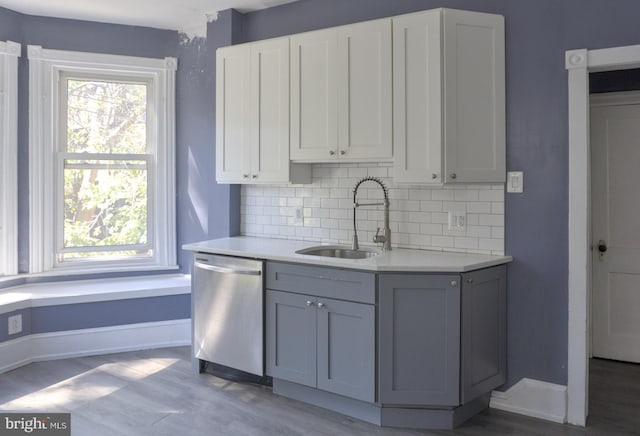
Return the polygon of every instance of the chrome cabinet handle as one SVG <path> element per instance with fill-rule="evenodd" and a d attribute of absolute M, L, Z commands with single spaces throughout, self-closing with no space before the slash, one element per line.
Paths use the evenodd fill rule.
<path fill-rule="evenodd" d="M 248 179 L 249 178 L 249 174 L 244 174 L 243 177 L 244 179 Z"/>
<path fill-rule="evenodd" d="M 313 301 L 309 300 L 307 300 L 306 303 L 307 306 L 312 306 L 314 304 Z"/>
<path fill-rule="evenodd" d="M 317 306 L 320 310 L 321 309 L 326 306 L 325 305 L 325 304 L 320 302 L 318 304 L 317 302 Z"/>
<path fill-rule="evenodd" d="M 330 150 L 329 153 L 331 156 L 335 155 L 335 151 L 334 150 Z"/>
<path fill-rule="evenodd" d="M 252 177 L 252 179 L 255 179 L 259 176 L 257 174 L 253 174 Z"/>
<path fill-rule="evenodd" d="M 432 175 L 432 179 L 437 179 L 438 175 L 437 177 L 437 174 L 433 173 Z"/>
<path fill-rule="evenodd" d="M 456 179 L 457 177 L 456 173 L 452 173 L 450 176 L 451 179 Z"/>
<path fill-rule="evenodd" d="M 466 282 L 469 284 L 472 284 L 473 283 L 473 279 L 471 278 L 467 278 Z"/>
<path fill-rule="evenodd" d="M 345 150 L 341 150 L 340 153 L 340 155 L 345 155 L 346 153 L 346 151 Z"/>
<path fill-rule="evenodd" d="M 452 280 L 454 281 L 450 281 L 452 282 L 450 283 L 452 287 L 458 286 L 458 282 L 456 280 Z"/>

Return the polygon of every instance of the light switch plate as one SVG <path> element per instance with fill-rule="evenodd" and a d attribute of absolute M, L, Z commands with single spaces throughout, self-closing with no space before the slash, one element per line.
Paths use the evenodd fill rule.
<path fill-rule="evenodd" d="M 523 193 L 523 171 L 515 171 L 513 172 L 507 172 L 507 193 Z"/>

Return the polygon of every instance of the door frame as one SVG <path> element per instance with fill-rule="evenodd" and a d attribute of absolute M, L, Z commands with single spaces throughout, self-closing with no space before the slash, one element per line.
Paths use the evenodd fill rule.
<path fill-rule="evenodd" d="M 567 422 L 585 427 L 588 411 L 588 377 L 590 305 L 591 269 L 590 241 L 591 237 L 590 160 L 590 120 L 589 73 L 636 68 L 640 68 L 640 45 L 629 46 L 593 50 L 581 49 L 565 51 L 565 65 L 568 72 L 568 124 L 569 158 L 568 275 L 568 353 L 567 394 Z"/>

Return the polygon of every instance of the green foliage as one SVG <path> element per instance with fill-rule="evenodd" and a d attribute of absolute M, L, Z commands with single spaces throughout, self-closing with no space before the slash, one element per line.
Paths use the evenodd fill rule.
<path fill-rule="evenodd" d="M 147 243 L 148 183 L 147 161 L 135 156 L 146 154 L 146 84 L 137 84 L 68 79 L 67 153 L 88 153 L 86 159 L 66 159 L 64 170 L 64 248 L 93 247 L 133 245 L 143 245 Z M 89 153 L 114 154 L 130 154 L 132 159 L 93 159 Z M 112 252 L 77 253 L 70 256 L 112 256 Z"/>

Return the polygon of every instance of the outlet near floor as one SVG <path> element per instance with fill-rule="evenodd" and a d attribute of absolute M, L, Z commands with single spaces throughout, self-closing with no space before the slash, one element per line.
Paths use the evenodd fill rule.
<path fill-rule="evenodd" d="M 19 314 L 8 317 L 8 335 L 13 335 L 22 332 L 23 327 L 22 326 L 22 314 Z"/>

